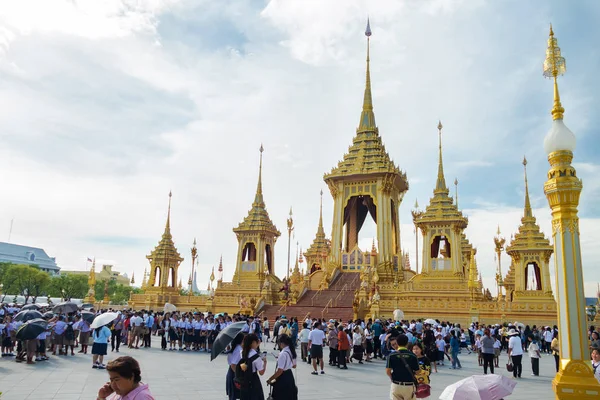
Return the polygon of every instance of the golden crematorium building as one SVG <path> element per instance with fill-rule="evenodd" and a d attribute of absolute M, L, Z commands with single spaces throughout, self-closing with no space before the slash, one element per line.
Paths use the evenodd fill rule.
<path fill-rule="evenodd" d="M 444 174 L 442 155 L 442 123 L 437 126 L 439 159 L 433 196 L 424 210 L 412 210 L 413 221 L 422 239 L 421 268 L 411 269 L 407 253 L 403 251 L 400 239 L 399 207 L 409 187 L 408 177 L 391 159 L 382 141 L 373 110 L 370 69 L 370 29 L 367 28 L 366 86 L 358 127 L 347 153 L 324 177 L 334 202 L 331 238 L 326 238 L 321 208 L 315 237 L 310 247 L 296 258 L 295 267 L 289 279 L 281 279 L 274 274 L 274 249 L 280 233 L 269 216 L 263 195 L 262 169 L 263 149 L 261 145 L 257 190 L 249 213 L 234 230 L 237 240 L 236 268 L 231 282 L 223 282 L 221 262 L 217 284 L 213 286 L 214 272 L 207 295 L 181 294 L 181 283 L 177 286 L 179 265 L 183 260 L 174 245 L 170 231 L 170 211 L 161 241 L 148 257 L 150 264 L 149 279 L 142 284 L 145 294 L 131 294 L 130 307 L 161 310 L 166 301 L 186 310 L 255 314 L 272 318 L 282 314 L 299 317 L 352 318 L 392 317 L 394 310 L 401 309 L 406 318 L 435 318 L 465 323 L 477 320 L 489 323 L 505 321 L 552 325 L 556 323 L 556 305 L 550 284 L 549 261 L 553 248 L 538 226 L 530 205 L 526 176 L 524 213 L 518 231 L 504 250 L 505 240 L 499 234 L 489 242 L 495 246 L 498 262 L 496 280 L 499 288 L 495 297 L 483 287 L 476 260 L 476 250 L 464 234 L 469 222 L 449 193 Z M 377 237 L 369 251 L 359 248 L 359 234 L 366 218 L 372 218 L 377 226 Z M 505 249 L 510 257 L 510 266 L 506 277 L 502 275 L 501 256 Z M 304 273 L 298 266 L 306 261 Z"/>

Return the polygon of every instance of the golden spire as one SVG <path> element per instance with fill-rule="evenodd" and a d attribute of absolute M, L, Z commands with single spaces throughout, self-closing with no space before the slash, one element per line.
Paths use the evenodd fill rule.
<path fill-rule="evenodd" d="M 419 207 L 418 201 L 419 200 L 415 199 L 414 209 L 417 210 Z"/>
<path fill-rule="evenodd" d="M 213 265 L 210 277 L 210 280 L 211 282 L 215 280 L 214 270 L 214 266 Z"/>
<path fill-rule="evenodd" d="M 132 277 L 130 281 L 131 284 L 134 284 L 135 282 L 134 276 L 134 272 L 132 272 Z"/>
<path fill-rule="evenodd" d="M 262 156 L 264 149 L 262 143 L 259 149 L 260 155 L 259 169 L 259 173 L 257 187 L 255 196 L 254 205 L 260 206 L 261 207 L 265 207 L 264 202 L 262 190 Z"/>
<path fill-rule="evenodd" d="M 366 82 L 364 94 L 363 105 L 359 126 L 357 129 L 357 133 L 364 132 L 372 132 L 376 131 L 376 125 L 373 110 L 373 106 L 371 89 L 370 66 L 370 40 L 371 32 L 369 19 L 368 18 L 365 34 L 367 38 L 367 46 L 366 69 Z"/>
<path fill-rule="evenodd" d="M 91 288 L 92 287 L 96 284 L 95 271 L 95 256 L 92 263 L 92 266 L 89 273 L 88 284 Z"/>
<path fill-rule="evenodd" d="M 167 233 L 170 237 L 170 219 L 171 203 L 172 193 L 170 190 L 169 195 L 168 210 L 168 214 L 165 229 L 165 233 L 163 234 L 167 235 Z"/>
<path fill-rule="evenodd" d="M 439 153 L 438 170 L 438 174 L 437 178 L 436 187 L 433 194 L 438 194 L 448 193 L 448 191 L 445 180 L 443 168 L 442 151 L 442 130 L 443 126 L 440 120 L 437 127 L 438 128 L 439 144 Z"/>
<path fill-rule="evenodd" d="M 222 255 L 221 255 L 218 269 L 219 281 L 222 281 L 223 277 L 223 268 Z"/>
<path fill-rule="evenodd" d="M 147 283 L 147 270 L 146 268 L 144 269 L 143 280 L 141 286 L 142 290 L 143 289 L 146 287 Z"/>
<path fill-rule="evenodd" d="M 533 216 L 530 201 L 528 190 L 527 170 L 526 169 L 527 161 L 525 156 L 522 163 L 524 167 L 525 190 L 525 197 L 524 216 L 525 218 Z"/>
<path fill-rule="evenodd" d="M 553 117 L 553 120 L 563 120 L 564 109 L 561 104 L 557 81 L 557 77 L 564 74 L 566 71 L 566 65 L 565 58 L 561 56 L 561 51 L 557 44 L 557 39 L 553 37 L 555 36 L 551 24 L 548 41 L 548 46 L 546 52 L 546 56 L 543 67 L 543 76 L 554 79 L 554 104 L 551 113 Z"/>
<path fill-rule="evenodd" d="M 320 194 L 320 205 L 319 222 L 317 234 L 317 236 L 321 235 L 325 238 L 325 234 L 323 226 L 323 212 L 322 214 L 323 208 L 323 192 L 321 189 Z"/>
<path fill-rule="evenodd" d="M 373 238 L 372 243 L 371 256 L 376 256 L 377 254 L 377 252 L 375 244 L 375 238 Z"/>

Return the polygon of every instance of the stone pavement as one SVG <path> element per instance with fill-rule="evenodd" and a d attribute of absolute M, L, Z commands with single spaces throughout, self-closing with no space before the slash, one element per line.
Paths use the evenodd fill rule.
<path fill-rule="evenodd" d="M 141 363 L 143 382 L 148 383 L 156 399 L 184 400 L 201 399 L 206 400 L 225 399 L 226 356 L 221 356 L 211 363 L 209 355 L 205 353 L 161 351 L 158 339 L 153 337 L 152 349 L 131 350 L 122 348 L 120 353 L 108 353 L 108 361 L 120 355 L 131 355 Z M 71 356 L 51 357 L 51 360 L 32 365 L 14 362 L 14 358 L 0 358 L 0 390 L 3 394 L 0 400 L 34 400 L 57 399 L 64 400 L 87 399 L 92 400 L 96 399 L 98 389 L 108 380 L 107 371 L 91 369 L 91 354 Z M 331 399 L 389 399 L 389 382 L 384 369 L 384 361 L 363 364 L 351 363 L 347 372 L 325 366 L 326 375 L 312 376 L 308 365 L 300 362 L 296 372 L 300 399 L 326 398 Z M 554 399 L 551 384 L 554 375 L 554 361 L 551 355 L 542 355 L 540 377 L 532 377 L 529 359 L 525 354 L 523 378 L 519 380 L 514 392 L 507 400 Z M 438 367 L 439 373 L 432 373 L 432 399 L 437 399 L 447 385 L 474 374 L 482 374 L 482 368 L 478 367 L 475 355 L 462 354 L 460 358 L 463 366 L 462 370 L 450 370 L 448 365 Z M 271 375 L 275 367 L 274 358 L 269 354 L 267 371 L 262 382 Z M 496 372 L 509 376 L 505 368 L 507 356 L 502 354 L 500 362 L 501 368 Z M 274 348 L 266 345 L 268 352 Z M 269 390 L 265 384 L 265 394 Z"/>

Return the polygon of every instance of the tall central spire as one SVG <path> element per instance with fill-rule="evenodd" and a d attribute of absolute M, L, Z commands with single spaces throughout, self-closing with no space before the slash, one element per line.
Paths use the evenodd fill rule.
<path fill-rule="evenodd" d="M 256 205 L 264 207 L 264 202 L 262 190 L 262 157 L 264 149 L 262 143 L 259 149 L 260 153 L 259 172 L 257 187 L 255 196 L 254 205 Z"/>
<path fill-rule="evenodd" d="M 367 47 L 366 70 L 366 84 L 364 93 L 363 106 L 359 126 L 357 129 L 357 133 L 363 132 L 376 131 L 376 125 L 373 110 L 373 106 L 371 89 L 370 66 L 370 36 L 372 35 L 369 18 L 368 18 L 365 33 L 367 40 Z"/>
<path fill-rule="evenodd" d="M 527 168 L 526 170 L 527 162 L 526 158 L 525 156 L 522 163 L 524 167 L 525 190 L 525 199 L 524 212 L 524 216 L 525 218 L 532 217 L 534 217 L 533 216 L 528 190 L 528 189 Z"/>
<path fill-rule="evenodd" d="M 557 40 L 554 36 L 552 25 L 550 25 L 550 29 L 548 41 L 548 46 L 546 52 L 546 57 L 543 69 L 544 76 L 553 78 L 554 82 L 554 104 L 551 113 L 553 117 L 553 120 L 563 120 L 564 109 L 561 104 L 557 81 L 557 77 L 564 74 L 566 71 L 566 65 L 565 58 L 561 56 L 561 51 L 557 44 Z"/>
<path fill-rule="evenodd" d="M 323 192 L 321 189 L 320 194 L 320 205 L 319 224 L 317 234 L 317 236 L 321 236 L 325 237 L 325 234 L 323 226 L 323 212 L 322 214 L 323 208 Z"/>
<path fill-rule="evenodd" d="M 171 203 L 172 193 L 170 190 L 169 194 L 168 211 L 168 212 L 166 224 L 165 228 L 164 235 L 171 235 L 170 230 L 170 219 Z"/>
<path fill-rule="evenodd" d="M 440 120 L 437 127 L 438 128 L 439 144 L 439 151 L 438 172 L 436 186 L 435 191 L 434 189 L 434 194 L 441 194 L 445 193 L 448 194 L 448 189 L 446 185 L 443 168 L 442 151 L 442 130 L 443 126 Z"/>

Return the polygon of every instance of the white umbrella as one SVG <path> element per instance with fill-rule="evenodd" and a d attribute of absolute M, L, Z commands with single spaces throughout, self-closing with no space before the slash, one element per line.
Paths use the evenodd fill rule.
<path fill-rule="evenodd" d="M 170 303 L 165 303 L 164 308 L 164 312 L 167 313 L 167 312 L 170 313 L 175 312 L 177 309 L 178 308 L 174 305 Z"/>
<path fill-rule="evenodd" d="M 108 324 L 115 320 L 118 316 L 118 313 L 114 312 L 106 312 L 95 317 L 95 318 L 89 327 L 93 329 L 98 328 Z"/>
<path fill-rule="evenodd" d="M 489 374 L 491 375 L 474 375 L 447 386 L 439 398 L 441 400 L 500 400 L 512 393 L 517 382 L 502 375 Z"/>
<path fill-rule="evenodd" d="M 430 318 L 431 319 L 426 319 L 424 322 L 425 324 L 436 325 L 439 323 L 435 320 Z"/>
<path fill-rule="evenodd" d="M 526 329 L 524 324 L 519 322 L 516 322 L 514 323 L 515 327 L 516 327 L 522 330 Z"/>
<path fill-rule="evenodd" d="M 404 313 L 402 310 L 398 309 L 396 309 L 395 311 L 394 309 L 393 316 L 395 321 L 400 321 L 404 319 Z"/>

